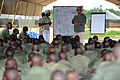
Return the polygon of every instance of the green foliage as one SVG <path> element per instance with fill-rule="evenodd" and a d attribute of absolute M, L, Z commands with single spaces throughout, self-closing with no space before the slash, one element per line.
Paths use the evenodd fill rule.
<path fill-rule="evenodd" d="M 100 6 L 96 8 L 95 6 L 93 9 L 88 10 L 84 10 L 84 14 L 85 14 L 87 18 L 87 23 L 89 18 L 90 19 L 92 11 L 93 12 L 105 12 L 107 10 L 119 16 L 120 16 L 120 11 L 117 11 L 113 9 L 104 9 L 106 10 L 102 9 L 102 5 L 100 5 Z M 53 10 L 51 10 L 51 14 L 50 19 L 53 20 Z"/>

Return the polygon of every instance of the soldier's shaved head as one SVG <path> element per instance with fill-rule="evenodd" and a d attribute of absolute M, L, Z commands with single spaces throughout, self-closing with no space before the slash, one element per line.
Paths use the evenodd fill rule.
<path fill-rule="evenodd" d="M 33 52 L 30 52 L 28 55 L 28 62 L 31 61 L 32 56 L 36 53 Z"/>
<path fill-rule="evenodd" d="M 59 60 L 67 60 L 67 54 L 64 52 L 60 52 L 59 55 Z"/>
<path fill-rule="evenodd" d="M 83 50 L 80 48 L 76 48 L 74 54 L 74 55 L 81 54 L 82 55 L 83 54 Z"/>
<path fill-rule="evenodd" d="M 112 54 L 109 52 L 107 53 L 103 56 L 103 61 L 111 61 Z"/>
<path fill-rule="evenodd" d="M 16 69 L 17 67 L 17 63 L 15 59 L 13 58 L 11 58 L 7 59 L 7 60 L 5 64 L 6 71 L 8 69 L 12 69 L 12 68 Z"/>
<path fill-rule="evenodd" d="M 68 52 L 68 48 L 66 44 L 63 44 L 61 48 L 61 52 Z"/>
<path fill-rule="evenodd" d="M 92 50 L 93 49 L 93 45 L 89 43 L 86 43 L 84 47 L 86 51 L 87 50 Z"/>
<path fill-rule="evenodd" d="M 51 77 L 51 80 L 66 80 L 65 74 L 62 72 L 58 70 L 56 71 L 54 71 Z"/>
<path fill-rule="evenodd" d="M 58 58 L 56 54 L 52 53 L 50 53 L 49 55 L 48 53 L 47 60 L 48 63 L 51 62 L 57 63 L 58 62 Z"/>
<path fill-rule="evenodd" d="M 14 69 L 9 69 L 5 71 L 3 76 L 3 80 L 20 80 L 20 78 L 18 74 L 18 70 Z"/>
<path fill-rule="evenodd" d="M 66 77 L 67 75 L 67 80 L 79 80 L 79 76 L 77 75 L 78 74 L 73 71 L 69 71 L 68 73 L 67 71 Z"/>
<path fill-rule="evenodd" d="M 34 44 L 32 47 L 32 51 L 39 51 L 39 45 L 38 44 Z"/>
<path fill-rule="evenodd" d="M 16 42 L 14 38 L 13 40 L 12 40 L 9 42 L 9 46 L 15 46 Z"/>
<path fill-rule="evenodd" d="M 31 59 L 31 66 L 42 66 L 43 62 L 42 64 L 42 56 L 38 54 L 34 54 Z"/>
<path fill-rule="evenodd" d="M 52 45 L 48 50 L 48 54 L 51 53 L 56 53 L 56 51 L 54 47 Z"/>
<path fill-rule="evenodd" d="M 120 58 L 120 44 L 116 44 L 114 48 L 113 47 L 113 51 L 115 58 L 116 59 Z"/>
<path fill-rule="evenodd" d="M 12 51 L 12 47 L 9 47 L 5 52 L 5 58 L 12 58 L 13 57 L 15 53 L 13 49 Z"/>

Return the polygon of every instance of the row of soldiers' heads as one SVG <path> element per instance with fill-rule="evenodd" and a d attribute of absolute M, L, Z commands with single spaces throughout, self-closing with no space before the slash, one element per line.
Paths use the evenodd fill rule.
<path fill-rule="evenodd" d="M 47 63 L 52 62 L 58 62 L 60 60 L 68 60 L 68 56 L 67 55 L 68 49 L 66 45 L 67 44 L 63 44 L 61 48 L 61 50 L 58 55 L 56 52 L 56 49 L 52 46 L 48 49 L 46 62 L 49 62 Z M 15 51 L 19 52 L 19 53 L 23 52 L 23 48 L 20 46 L 16 46 L 15 49 L 12 47 L 8 47 L 5 51 L 5 55 L 1 58 L 5 59 L 3 58 L 9 58 L 14 57 L 15 53 L 16 55 Z M 31 59 L 31 56 L 36 53 L 32 52 L 32 51 L 36 51 L 39 52 L 39 48 L 40 49 L 38 44 L 33 44 L 32 48 L 31 53 L 29 53 L 28 57 L 28 61 L 32 60 Z M 81 54 L 82 55 L 83 54 L 83 50 L 80 48 L 76 48 L 74 52 L 74 55 Z M 73 54 L 72 52 L 71 54 Z"/>
<path fill-rule="evenodd" d="M 60 60 L 68 60 L 68 57 L 66 52 L 68 52 L 68 49 L 66 44 L 63 44 L 61 48 L 61 50 L 58 55 L 57 55 L 55 47 L 52 46 L 48 49 L 46 62 L 49 62 L 47 63 L 52 62 L 56 62 L 56 63 Z M 13 57 L 15 53 L 15 50 L 16 48 L 16 52 L 17 51 L 21 53 L 23 51 L 21 46 L 18 46 L 14 49 L 13 47 L 8 47 L 5 52 L 4 58 L 6 58 Z M 114 53 L 112 51 L 107 49 L 103 49 L 101 52 L 101 58 L 102 56 L 104 61 L 108 61 L 111 60 L 110 56 L 114 56 L 110 53 Z M 83 50 L 80 48 L 76 48 L 74 52 L 74 54 L 75 56 L 79 54 L 83 55 L 81 54 L 83 54 Z M 33 44 L 32 49 L 32 51 L 36 51 L 39 52 L 39 48 L 40 49 L 38 44 Z M 86 51 L 89 50 L 93 49 L 92 48 L 91 44 L 86 44 L 85 47 Z M 28 56 L 28 61 L 32 60 L 31 59 L 31 55 L 35 53 L 31 52 Z M 119 45 L 117 44 L 119 43 L 115 44 L 115 45 Z M 113 60 L 113 57 L 112 58 Z"/>
<path fill-rule="evenodd" d="M 17 70 L 17 63 L 15 59 L 14 59 L 12 55 L 15 53 L 12 51 L 13 50 L 9 48 L 6 52 L 8 55 L 9 53 L 9 58 L 7 60 L 5 64 L 5 66 L 6 72 L 5 70 L 3 80 L 20 80 L 20 77 L 18 76 L 18 72 L 22 72 L 19 70 Z M 32 52 L 27 56 L 29 57 L 28 60 L 30 63 L 30 67 L 37 66 L 42 67 L 43 66 L 42 57 L 40 54 L 36 54 Z M 63 72 L 59 71 L 55 71 L 52 75 L 51 80 L 57 80 L 55 79 L 59 80 L 58 79 L 62 80 L 66 80 L 66 76 Z M 78 76 L 74 71 L 71 71 L 67 72 L 67 80 L 78 80 Z M 54 53 L 50 53 L 48 57 L 49 57 L 49 60 L 53 62 L 57 62 L 57 57 Z M 66 53 L 61 53 L 61 57 L 64 57 L 62 58 L 66 57 L 63 55 Z M 79 48 L 78 51 L 80 50 Z"/>
<path fill-rule="evenodd" d="M 88 41 L 89 44 L 94 44 L 95 46 L 93 47 L 98 48 L 113 48 L 115 44 L 120 43 L 120 38 L 118 41 L 114 40 L 113 41 L 110 37 L 106 37 L 102 40 L 104 41 L 99 42 L 98 40 L 98 36 L 94 36 L 93 38 L 89 38 Z M 101 44 L 101 42 L 102 42 L 102 43 Z"/>
<path fill-rule="evenodd" d="M 73 71 L 69 71 L 65 74 L 61 71 L 59 70 L 57 70 L 53 72 L 51 76 L 51 79 L 49 80 L 79 80 L 79 76 Z M 19 75 L 19 71 L 16 69 L 9 69 L 5 71 L 3 76 L 3 80 L 21 80 Z"/>
<path fill-rule="evenodd" d="M 5 66 L 6 72 L 5 70 L 3 80 L 20 80 L 20 76 L 19 78 L 18 73 L 19 72 L 21 71 L 17 70 L 17 64 L 16 60 L 12 58 L 8 58 L 5 64 Z M 54 71 L 51 77 L 51 80 L 55 80 L 58 79 L 62 80 L 66 80 L 67 77 L 67 80 L 78 80 L 78 76 L 75 72 L 71 71 L 67 72 L 66 76 L 63 72 L 59 71 L 55 71 L 55 73 Z M 31 67 L 36 66 L 40 66 L 41 68 L 43 64 L 42 61 L 42 56 L 38 54 L 30 53 L 29 57 L 31 58 L 30 61 Z M 116 44 L 114 48 L 113 47 L 114 58 L 116 59 L 120 58 L 120 44 Z M 52 55 L 51 58 L 55 59 L 52 57 L 55 57 Z"/>

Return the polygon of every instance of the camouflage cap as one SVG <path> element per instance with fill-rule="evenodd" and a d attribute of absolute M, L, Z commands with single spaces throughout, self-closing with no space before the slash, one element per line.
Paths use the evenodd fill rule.
<path fill-rule="evenodd" d="M 77 7 L 76 11 L 83 10 L 83 6 L 79 6 L 81 7 Z"/>

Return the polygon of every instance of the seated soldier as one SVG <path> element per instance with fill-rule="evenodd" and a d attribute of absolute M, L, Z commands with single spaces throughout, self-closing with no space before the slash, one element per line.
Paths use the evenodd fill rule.
<path fill-rule="evenodd" d="M 103 41 L 104 42 L 108 42 L 110 39 L 110 37 L 105 37 Z"/>
<path fill-rule="evenodd" d="M 5 68 L 6 70 L 11 69 L 17 69 L 17 63 L 15 59 L 13 58 L 8 58 L 5 64 Z"/>
<path fill-rule="evenodd" d="M 4 58 L 5 56 L 5 59 L 9 58 L 13 58 L 15 53 L 15 49 L 12 47 L 8 47 L 5 51 Z"/>
<path fill-rule="evenodd" d="M 65 75 L 62 71 L 58 70 L 57 70 L 53 72 L 50 80 L 66 80 L 66 76 Z"/>
<path fill-rule="evenodd" d="M 21 61 L 19 61 L 19 60 L 15 55 L 15 49 L 11 47 L 8 47 L 6 50 L 4 55 L 5 59 L 4 61 L 5 61 L 9 58 L 14 58 L 17 62 L 18 66 L 21 65 Z"/>
<path fill-rule="evenodd" d="M 65 80 L 82 80 L 80 79 L 79 78 L 79 77 L 77 73 L 73 71 L 69 71 L 66 73 L 66 77 L 67 79 Z"/>
<path fill-rule="evenodd" d="M 12 39 L 11 41 L 10 39 L 9 46 L 15 48 L 16 44 L 16 40 L 15 39 Z"/>
<path fill-rule="evenodd" d="M 9 69 L 5 71 L 3 76 L 3 80 L 21 80 L 19 74 L 18 75 L 18 70 L 14 69 Z"/>
<path fill-rule="evenodd" d="M 2 74 L 2 77 L 4 72 L 4 71 L 10 69 L 17 69 L 17 64 L 16 60 L 12 58 L 8 58 L 4 65 L 1 64 L 0 69 L 0 77 Z M 0 79 L 1 80 L 2 80 L 2 78 L 1 76 Z"/>
<path fill-rule="evenodd" d="M 120 72 L 120 68 L 119 70 L 120 63 L 119 65 L 120 61 L 120 44 L 116 45 L 113 49 L 113 53 L 115 58 L 115 61 L 111 62 L 105 62 L 100 64 L 96 71 L 96 73 L 91 80 L 119 80 L 120 78 L 119 76 Z"/>
<path fill-rule="evenodd" d="M 56 39 L 58 39 L 60 43 L 60 45 L 64 44 L 63 39 L 62 41 L 62 37 L 59 33 L 57 36 L 56 34 Z"/>
<path fill-rule="evenodd" d="M 26 71 L 26 74 L 22 76 L 22 80 L 49 80 L 51 76 L 51 71 L 46 68 L 42 67 L 43 66 L 42 57 L 42 56 L 38 54 L 34 54 L 36 55 L 33 55 L 30 62 L 31 68 L 27 73 Z"/>
<path fill-rule="evenodd" d="M 81 48 L 77 48 L 76 50 L 75 48 L 75 54 L 74 52 L 75 57 L 74 55 L 73 57 L 69 59 L 69 61 L 74 69 L 75 69 L 75 72 L 77 72 L 79 76 L 80 75 L 85 75 L 83 76 L 87 75 L 88 67 L 89 60 L 88 57 L 84 56 L 83 55 L 83 50 Z"/>
<path fill-rule="evenodd" d="M 97 53 L 97 56 L 98 58 L 101 57 L 102 46 L 100 42 L 95 42 L 95 47 L 94 51 L 98 52 Z"/>
<path fill-rule="evenodd" d="M 47 59 L 47 63 L 43 64 L 45 65 L 43 66 L 53 71 L 58 70 L 60 70 L 64 72 L 71 70 L 69 67 L 63 64 L 57 63 L 58 62 L 58 58 L 56 54 L 54 53 L 50 53 L 49 55 L 48 53 Z"/>
<path fill-rule="evenodd" d="M 16 27 L 13 31 L 13 32 L 10 36 L 11 39 L 18 39 L 17 36 L 19 33 L 19 31 Z"/>
<path fill-rule="evenodd" d="M 109 42 L 103 42 L 102 45 L 103 43 L 103 48 L 110 48 L 110 46 Z"/>
<path fill-rule="evenodd" d="M 55 53 L 56 55 L 56 49 L 52 46 L 48 49 L 48 53 L 46 54 Z"/>
<path fill-rule="evenodd" d="M 16 46 L 15 49 L 15 56 L 20 62 L 21 60 L 22 65 L 23 64 L 27 63 L 26 55 L 23 51 L 23 50 L 22 46 Z"/>
<path fill-rule="evenodd" d="M 32 49 L 33 52 L 37 54 L 41 54 L 43 57 L 44 54 L 42 49 L 40 49 L 40 45 L 36 44 L 33 44 Z"/>
<path fill-rule="evenodd" d="M 111 58 L 113 56 L 111 52 L 109 50 L 105 49 L 104 48 L 101 52 L 101 57 L 98 58 L 92 61 L 90 65 L 89 63 L 89 68 L 91 68 L 91 69 L 94 68 L 98 68 L 99 64 L 100 64 L 106 61 L 109 62 L 107 61 L 112 61 Z M 90 67 L 90 66 L 91 66 L 92 67 Z"/>
<path fill-rule="evenodd" d="M 22 41 L 20 39 L 16 39 L 16 46 L 22 46 Z"/>
<path fill-rule="evenodd" d="M 0 60 L 3 59 L 4 55 L 4 50 L 8 47 L 3 44 L 3 41 L 4 40 L 0 39 Z"/>
<path fill-rule="evenodd" d="M 20 70 L 22 70 L 22 75 L 26 74 L 26 72 L 28 72 L 32 66 L 30 64 L 33 54 L 34 55 L 36 54 L 33 52 L 31 52 L 27 55 L 29 56 L 25 56 L 27 57 L 26 60 L 27 58 L 27 63 L 26 64 L 22 64 L 20 67 Z"/>
<path fill-rule="evenodd" d="M 97 58 L 97 52 L 93 50 L 93 44 L 87 43 L 86 43 L 84 47 L 85 47 L 85 51 L 84 51 L 83 55 L 88 57 L 89 59 L 89 63 L 90 63 Z"/>
<path fill-rule="evenodd" d="M 69 51 L 67 45 L 65 44 L 64 43 L 61 47 L 61 51 L 59 52 L 63 52 L 67 53 Z"/>
<path fill-rule="evenodd" d="M 45 42 L 44 38 L 39 38 L 40 44 L 40 48 L 44 50 L 43 51 L 46 55 L 48 50 L 48 49 L 50 46 L 50 44 Z"/>
<path fill-rule="evenodd" d="M 98 36 L 93 36 L 94 41 L 95 43 L 98 42 Z"/>
<path fill-rule="evenodd" d="M 110 41 L 109 39 L 110 48 L 112 49 L 115 45 L 119 43 L 118 41 L 112 40 Z"/>
<path fill-rule="evenodd" d="M 59 56 L 59 62 L 57 63 L 63 64 L 68 67 L 71 68 L 72 71 L 72 66 L 70 62 L 68 62 L 67 55 L 65 52 L 60 52 L 58 56 Z"/>
<path fill-rule="evenodd" d="M 61 46 L 59 40 L 55 38 L 54 39 L 52 45 L 56 50 L 57 55 L 60 51 Z"/>
<path fill-rule="evenodd" d="M 94 39 L 93 38 L 89 38 L 88 41 L 89 44 L 93 44 L 94 46 Z"/>
<path fill-rule="evenodd" d="M 28 31 L 28 27 L 26 25 L 25 27 L 24 25 L 23 30 L 19 35 L 19 39 L 23 40 L 26 39 L 27 31 Z"/>
<path fill-rule="evenodd" d="M 0 34 L 0 38 L 4 40 L 4 39 L 8 39 L 6 40 L 10 39 L 10 36 L 9 29 L 12 29 L 12 24 L 13 23 L 9 22 L 5 25 L 7 26 L 2 30 Z"/>

